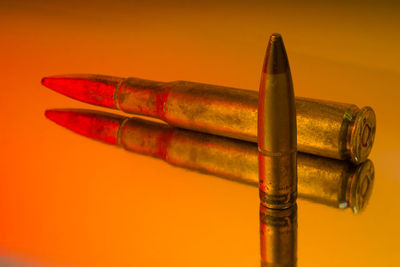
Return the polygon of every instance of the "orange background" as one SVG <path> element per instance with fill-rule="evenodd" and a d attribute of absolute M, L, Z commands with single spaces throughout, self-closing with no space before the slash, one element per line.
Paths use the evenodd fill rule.
<path fill-rule="evenodd" d="M 360 107 L 368 105 L 374 108 L 377 116 L 377 134 L 371 156 L 376 168 L 374 191 L 366 211 L 360 216 L 353 215 L 350 210 L 343 211 L 299 200 L 298 266 L 399 266 L 400 173 L 398 167 L 400 144 L 398 140 L 400 109 L 400 52 L 400 5 L 395 1 L 275 1 L 227 1 L 223 2 L 159 1 L 97 1 L 93 3 L 77 1 L 20 1 L 2 0 L 0 4 L 0 71 L 1 75 L 0 106 L 2 114 L 0 136 L 2 142 L 0 168 L 0 266 L 12 261 L 17 266 L 259 266 L 259 242 L 258 193 L 256 188 L 173 167 L 162 161 L 131 153 L 81 137 L 44 118 L 44 110 L 51 108 L 77 108 L 100 109 L 62 96 L 40 85 L 41 78 L 48 75 L 75 73 L 91 73 L 121 76 L 132 76 L 163 81 L 186 80 L 257 90 L 268 37 L 274 31 L 283 35 L 291 66 L 296 95 L 356 104 Z"/>

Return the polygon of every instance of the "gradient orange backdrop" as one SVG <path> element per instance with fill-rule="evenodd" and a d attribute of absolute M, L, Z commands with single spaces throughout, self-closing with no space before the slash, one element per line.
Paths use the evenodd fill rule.
<path fill-rule="evenodd" d="M 255 188 L 173 167 L 162 161 L 131 153 L 81 137 L 45 119 L 43 112 L 49 108 L 79 108 L 100 109 L 65 97 L 40 86 L 41 78 L 48 75 L 76 73 L 91 73 L 121 76 L 132 76 L 163 81 L 186 80 L 257 90 L 268 36 L 274 32 L 282 33 L 290 61 L 296 95 L 344 102 L 373 107 L 377 115 L 377 134 L 371 156 L 376 168 L 375 187 L 368 207 L 362 215 L 354 216 L 349 210 L 343 211 L 299 200 L 298 266 L 399 266 L 400 173 L 399 169 L 400 147 L 398 140 L 400 109 L 400 52 L 400 5 L 395 1 L 223 1 L 164 1 L 98 1 L 94 2 L 70 1 L 4 1 L 0 1 L 0 71 L 1 75 L 0 106 L 2 114 L 0 136 L 2 144 L 0 158 L 0 267 L 12 262 L 16 266 L 259 266 L 258 192 Z"/>

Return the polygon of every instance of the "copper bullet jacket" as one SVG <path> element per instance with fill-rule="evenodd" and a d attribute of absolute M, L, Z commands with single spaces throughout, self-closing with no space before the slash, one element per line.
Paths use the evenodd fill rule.
<path fill-rule="evenodd" d="M 259 92 L 258 117 L 258 139 L 259 161 L 259 178 L 260 200 L 262 204 L 269 208 L 281 209 L 290 207 L 295 203 L 297 196 L 297 162 L 296 164 L 297 146 L 296 111 L 294 93 L 288 60 L 281 36 L 278 34 L 274 34 L 270 37 L 263 69 Z"/>
<path fill-rule="evenodd" d="M 145 80 L 137 78 L 129 78 L 121 80 L 119 88 L 114 95 L 117 107 L 124 112 L 145 115 L 161 119 L 174 126 L 253 142 L 257 142 L 258 92 L 247 90 L 184 81 L 170 82 L 160 82 Z M 368 107 L 360 109 L 355 105 L 297 97 L 295 101 L 297 125 L 297 147 L 298 151 L 342 160 L 347 159 L 357 164 L 367 159 L 373 144 L 375 132 L 375 115 L 372 109 Z M 284 114 L 277 114 L 279 119 Z"/>
<path fill-rule="evenodd" d="M 297 266 L 297 231 L 298 227 L 297 222 L 297 204 L 287 209 L 280 210 L 267 208 L 260 204 L 260 239 L 261 261 L 261 267 L 293 267 Z"/>
<path fill-rule="evenodd" d="M 259 153 L 259 176 L 260 200 L 266 207 L 278 209 L 291 207 L 295 203 L 297 196 L 297 175 L 296 152 L 277 157 L 275 156 L 267 156 L 263 153 Z"/>
<path fill-rule="evenodd" d="M 50 110 L 45 113 L 49 119 L 78 133 L 107 143 L 119 145 L 129 151 L 163 159 L 173 165 L 228 179 L 235 182 L 258 186 L 258 149 L 255 143 L 248 142 L 176 128 L 164 124 L 133 117 L 129 118 L 106 113 L 84 110 Z M 298 193 L 300 198 L 340 209 L 351 208 L 354 213 L 360 212 L 366 207 L 372 192 L 374 179 L 374 167 L 372 162 L 368 160 L 359 165 L 355 165 L 349 162 L 315 156 L 303 153 L 298 153 L 297 158 L 298 186 Z M 86 117 L 90 123 L 82 123 L 81 119 Z"/>

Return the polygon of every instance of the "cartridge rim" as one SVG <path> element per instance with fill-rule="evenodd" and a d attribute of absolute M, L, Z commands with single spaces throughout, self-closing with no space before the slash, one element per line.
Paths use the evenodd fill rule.
<path fill-rule="evenodd" d="M 354 214 L 358 214 L 364 210 L 367 205 L 369 200 L 372 193 L 373 186 L 375 173 L 373 164 L 371 160 L 368 160 L 363 163 L 359 167 L 354 175 L 355 176 L 350 187 L 350 191 L 349 202 L 351 208 Z"/>
<path fill-rule="evenodd" d="M 350 139 L 351 144 L 350 149 L 351 159 L 355 164 L 359 164 L 367 159 L 371 151 L 374 141 L 376 126 L 376 118 L 375 113 L 371 107 L 363 107 L 358 113 L 355 119 L 354 126 L 352 131 L 351 140 Z"/>

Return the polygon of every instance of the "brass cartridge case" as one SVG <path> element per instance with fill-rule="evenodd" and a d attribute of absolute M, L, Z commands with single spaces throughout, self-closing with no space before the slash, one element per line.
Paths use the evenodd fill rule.
<path fill-rule="evenodd" d="M 172 127 L 166 124 L 134 117 L 130 118 L 97 111 L 69 109 L 70 110 L 46 110 L 46 117 L 59 124 L 79 134 L 108 144 L 119 145 L 129 151 L 162 159 L 173 165 L 228 179 L 232 181 L 258 187 L 258 149 L 255 143 L 181 129 Z M 365 207 L 372 192 L 374 179 L 374 167 L 370 159 L 357 166 L 349 162 L 315 156 L 299 152 L 297 156 L 298 186 L 298 193 L 300 198 L 342 209 L 350 207 L 356 213 L 360 212 Z"/>
<path fill-rule="evenodd" d="M 372 161 L 368 160 L 359 165 L 355 165 L 348 162 L 344 162 L 336 160 L 332 160 L 300 153 L 298 155 L 298 173 L 299 181 L 298 186 L 299 196 L 304 199 L 342 209 L 351 208 L 354 214 L 358 214 L 365 208 L 372 193 L 375 173 Z"/>
<path fill-rule="evenodd" d="M 205 84 L 184 81 L 168 82 L 159 82 L 135 78 L 127 78 L 120 81 L 119 86 L 114 95 L 115 106 L 125 112 L 149 116 L 161 119 L 174 126 L 207 133 L 229 137 L 253 142 L 257 142 L 258 92 L 248 90 Z M 370 107 L 359 108 L 355 105 L 302 98 L 295 98 L 297 127 L 297 147 L 298 151 L 342 160 L 347 159 L 357 164 L 367 159 L 373 144 L 375 132 L 375 114 Z"/>
<path fill-rule="evenodd" d="M 163 124 L 136 118 L 130 118 L 120 125 L 118 143 L 127 150 L 163 159 L 173 165 L 228 179 L 237 182 L 258 186 L 258 149 L 255 143 L 248 142 L 176 128 Z M 298 193 L 300 198 L 341 209 L 351 208 L 354 213 L 358 213 L 365 207 L 372 192 L 374 177 L 374 170 L 373 163 L 368 160 L 359 165 L 355 165 L 349 162 L 315 156 L 303 153 L 297 154 Z"/>
<path fill-rule="evenodd" d="M 287 209 L 280 210 L 278 209 L 269 209 L 260 204 L 260 237 L 261 259 L 261 267 L 293 267 L 297 266 L 297 204 Z"/>

